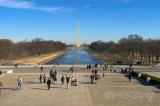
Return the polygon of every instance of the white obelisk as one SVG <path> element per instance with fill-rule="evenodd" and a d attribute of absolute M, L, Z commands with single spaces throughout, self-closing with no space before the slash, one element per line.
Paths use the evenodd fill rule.
<path fill-rule="evenodd" d="M 77 48 L 81 47 L 80 46 L 80 24 L 78 20 L 77 25 Z"/>

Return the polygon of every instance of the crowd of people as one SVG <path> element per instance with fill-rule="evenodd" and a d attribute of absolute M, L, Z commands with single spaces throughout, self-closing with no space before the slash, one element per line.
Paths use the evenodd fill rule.
<path fill-rule="evenodd" d="M 53 72 L 53 69 L 51 69 L 47 77 L 47 73 L 43 73 L 43 67 L 41 67 L 40 70 L 41 72 L 39 78 L 40 84 L 44 83 L 47 84 L 47 89 L 49 90 L 51 88 L 51 84 L 57 84 L 57 73 L 56 68 Z M 68 89 L 70 85 L 73 86 L 78 86 L 78 82 L 76 78 L 73 76 L 74 68 L 72 67 L 71 66 L 70 71 L 71 75 L 62 75 L 60 79 L 62 85 L 64 85 L 66 79 L 66 88 Z M 87 65 L 87 69 L 91 70 L 90 81 L 91 79 L 91 84 L 94 84 L 94 79 L 95 81 L 100 79 L 100 74 L 99 76 L 98 71 L 97 69 L 98 65 Z M 132 71 L 134 71 L 133 67 L 131 65 L 127 68 L 121 68 L 121 73 L 126 73 L 128 76 L 129 82 L 131 82 L 132 76 Z M 109 70 L 109 72 L 113 72 L 115 73 L 116 71 L 111 64 L 109 68 L 109 65 L 105 64 L 100 66 L 102 67 L 103 70 L 102 73 L 103 78 L 105 75 L 105 71 Z M 16 81 L 17 89 L 17 90 L 21 90 L 22 88 L 23 80 L 21 76 L 19 76 Z M 0 80 L 0 93 L 1 95 L 3 84 Z"/>
<path fill-rule="evenodd" d="M 49 75 L 48 79 L 45 72 L 42 76 L 42 73 L 41 73 L 39 78 L 40 82 L 41 85 L 42 83 L 42 82 L 47 84 L 47 88 L 50 89 L 51 88 L 51 84 L 57 84 L 57 71 L 55 70 L 54 72 L 53 69 L 51 69 L 49 73 Z M 64 85 L 66 79 L 67 90 L 69 87 L 69 83 L 71 82 L 71 85 L 74 86 L 78 86 L 78 82 L 76 78 L 73 76 L 72 77 L 68 75 L 66 75 L 66 77 L 63 75 L 62 74 L 60 81 L 61 79 L 61 84 Z M 74 70 L 72 66 L 70 69 L 71 74 L 72 73 L 73 73 Z M 71 81 L 70 80 L 71 78 Z"/>
<path fill-rule="evenodd" d="M 131 82 L 132 76 L 132 72 L 134 72 L 134 67 L 133 69 L 132 65 L 129 65 L 129 67 L 125 67 L 121 68 L 121 73 L 127 74 L 129 81 L 130 82 Z"/>

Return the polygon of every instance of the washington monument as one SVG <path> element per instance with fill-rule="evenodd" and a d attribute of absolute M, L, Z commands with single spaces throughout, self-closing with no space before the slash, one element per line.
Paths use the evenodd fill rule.
<path fill-rule="evenodd" d="M 81 47 L 80 46 L 80 24 L 78 20 L 77 25 L 77 48 Z"/>

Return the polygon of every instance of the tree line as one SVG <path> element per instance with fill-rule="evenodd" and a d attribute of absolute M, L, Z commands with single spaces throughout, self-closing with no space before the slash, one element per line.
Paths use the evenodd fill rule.
<path fill-rule="evenodd" d="M 94 42 L 91 43 L 89 47 L 92 50 L 106 53 L 113 54 L 120 56 L 122 61 L 128 61 L 133 63 L 134 60 L 137 60 L 144 64 L 151 64 L 157 62 L 159 62 L 160 54 L 160 39 L 142 39 L 144 38 L 136 34 L 132 34 L 127 37 L 119 39 L 118 42 L 111 41 L 107 42 L 98 41 Z"/>
<path fill-rule="evenodd" d="M 36 38 L 30 41 L 24 41 L 16 43 L 15 44 L 12 40 L 8 39 L 0 39 L 0 60 L 14 59 L 24 57 L 40 55 L 42 54 L 54 52 L 58 51 L 63 50 L 66 48 L 66 44 L 59 41 L 48 40 L 38 39 L 40 38 Z"/>

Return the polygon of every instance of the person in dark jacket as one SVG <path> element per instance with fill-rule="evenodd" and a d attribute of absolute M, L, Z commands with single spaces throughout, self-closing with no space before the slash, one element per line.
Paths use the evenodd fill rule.
<path fill-rule="evenodd" d="M 70 78 L 71 77 L 67 76 L 66 77 L 67 89 L 69 88 L 69 84 Z"/>
<path fill-rule="evenodd" d="M 41 73 L 43 72 L 43 67 L 40 67 Z"/>
<path fill-rule="evenodd" d="M 52 69 L 51 69 L 49 74 L 50 76 L 51 77 L 52 77 L 53 73 Z"/>
<path fill-rule="evenodd" d="M 51 78 L 48 78 L 47 82 L 48 88 L 49 91 L 51 83 Z"/>
<path fill-rule="evenodd" d="M 130 66 L 129 64 L 128 73 L 129 82 L 131 82 L 132 77 L 132 73 L 134 70 L 131 64 Z"/>
<path fill-rule="evenodd" d="M 128 75 L 129 82 L 131 82 L 131 72 L 129 72 Z"/>
<path fill-rule="evenodd" d="M 55 69 L 54 73 L 56 77 L 57 75 L 57 71 Z"/>
<path fill-rule="evenodd" d="M 64 83 L 64 81 L 65 79 L 63 75 L 61 78 L 62 86 Z"/>
<path fill-rule="evenodd" d="M 42 74 L 40 74 L 39 81 L 40 79 L 40 85 L 42 82 Z"/>
<path fill-rule="evenodd" d="M 73 73 L 73 67 L 71 67 L 70 70 L 71 73 Z"/>
<path fill-rule="evenodd" d="M 96 74 L 97 76 L 98 70 L 93 71 L 95 72 L 95 76 Z"/>
<path fill-rule="evenodd" d="M 46 82 L 46 72 L 43 76 L 43 80 L 45 84 Z"/>

